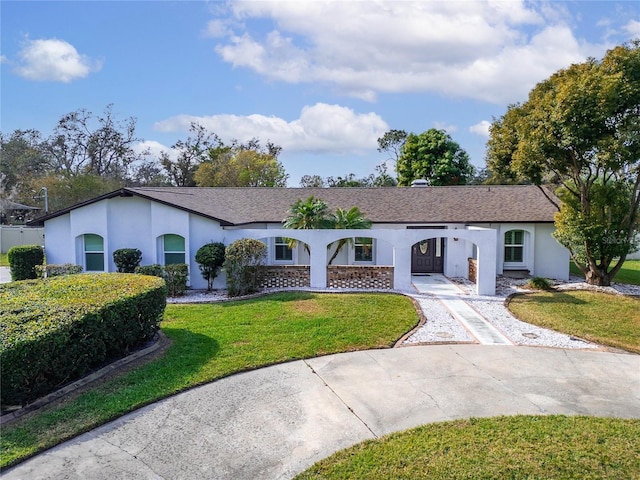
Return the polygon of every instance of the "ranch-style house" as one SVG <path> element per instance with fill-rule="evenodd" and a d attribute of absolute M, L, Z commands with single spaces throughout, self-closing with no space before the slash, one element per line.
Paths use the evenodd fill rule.
<path fill-rule="evenodd" d="M 184 263 L 189 265 L 189 285 L 193 288 L 207 288 L 194 257 L 199 247 L 210 242 L 230 243 L 241 238 L 261 239 L 268 247 L 266 286 L 279 287 L 411 289 L 411 276 L 442 272 L 445 276 L 469 278 L 476 282 L 478 294 L 495 294 L 496 275 L 515 271 L 548 278 L 567 279 L 569 274 L 569 252 L 552 237 L 555 208 L 546 196 L 554 196 L 534 185 L 361 188 L 249 188 L 157 187 L 123 188 L 40 218 L 30 224 L 44 225 L 46 258 L 49 264 L 76 263 L 89 272 L 116 271 L 112 253 L 119 248 L 137 248 L 143 252 L 142 265 Z M 331 209 L 358 207 L 373 224 L 370 230 L 289 230 L 281 228 L 292 204 L 311 196 L 324 200 Z M 337 241 L 344 238 L 350 239 L 331 265 L 327 265 Z M 214 283 L 215 288 L 225 288 L 225 278 L 222 273 Z M 289 238 L 297 240 L 296 246 L 289 248 Z"/>

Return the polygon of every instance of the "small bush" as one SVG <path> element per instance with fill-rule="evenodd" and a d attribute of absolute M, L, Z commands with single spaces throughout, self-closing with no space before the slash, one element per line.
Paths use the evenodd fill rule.
<path fill-rule="evenodd" d="M 172 297 L 184 295 L 188 276 L 188 265 L 184 264 L 172 264 L 164 266 L 164 278 L 166 282 L 168 295 Z"/>
<path fill-rule="evenodd" d="M 37 265 L 36 270 L 39 278 L 48 278 L 58 276 L 73 274 L 77 274 L 82 273 L 83 269 L 82 266 L 68 263 L 66 264 L 59 264 Z"/>
<path fill-rule="evenodd" d="M 262 241 L 251 239 L 241 239 L 232 243 L 226 247 L 224 268 L 227 276 L 227 288 L 229 296 L 238 296 L 258 291 L 264 276 L 264 271 L 263 266 L 267 251 L 267 246 Z"/>
<path fill-rule="evenodd" d="M 551 285 L 550 281 L 545 278 L 541 277 L 532 277 L 526 285 L 527 288 L 535 290 L 543 290 L 547 291 L 551 289 Z"/>
<path fill-rule="evenodd" d="M 133 348 L 154 336 L 161 320 L 166 303 L 166 287 L 161 279 L 128 274 L 86 274 L 54 277 L 45 281 L 30 281 L 0 285 L 0 375 L 2 382 L 0 400 L 3 405 L 25 404 L 78 378 L 108 361 L 124 356 Z"/>
<path fill-rule="evenodd" d="M 11 277 L 13 281 L 32 279 L 36 279 L 38 276 L 35 267 L 44 263 L 44 252 L 42 247 L 37 245 L 25 245 L 23 246 L 14 246 L 8 250 L 7 255 L 10 267 Z"/>
<path fill-rule="evenodd" d="M 140 266 L 136 267 L 134 273 L 144 275 L 155 276 L 163 278 L 164 271 L 162 265 L 158 264 L 151 264 L 153 265 Z"/>
<path fill-rule="evenodd" d="M 124 248 L 113 251 L 113 258 L 119 273 L 134 273 L 136 268 L 138 267 L 142 258 L 142 253 L 139 249 L 131 248 Z"/>
<path fill-rule="evenodd" d="M 220 242 L 213 242 L 204 245 L 198 249 L 195 259 L 198 264 L 203 277 L 207 282 L 207 290 L 211 290 L 214 281 L 224 263 L 225 257 L 225 245 Z"/>

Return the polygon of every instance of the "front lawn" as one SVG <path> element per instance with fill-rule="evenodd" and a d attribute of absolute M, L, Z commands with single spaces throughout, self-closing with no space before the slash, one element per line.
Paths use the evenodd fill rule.
<path fill-rule="evenodd" d="M 427 425 L 360 444 L 334 454 L 298 476 L 295 480 L 396 479 L 565 479 L 640 478 L 640 420 L 565 416 L 515 416 L 480 419 L 470 419 Z"/>
<path fill-rule="evenodd" d="M 548 328 L 598 343 L 640 353 L 640 298 L 607 294 L 582 290 L 540 292 L 517 295 L 512 298 L 509 304 L 510 311 L 522 321 Z"/>
<path fill-rule="evenodd" d="M 621 268 L 614 278 L 614 282 L 627 284 L 640 285 L 640 260 L 626 260 Z M 570 272 L 575 275 L 585 277 L 572 260 L 570 263 Z"/>
<path fill-rule="evenodd" d="M 389 294 L 342 294 L 280 293 L 255 299 L 207 305 L 168 305 L 161 328 L 172 343 L 165 355 L 128 373 L 124 373 L 86 391 L 76 398 L 51 406 L 3 428 L 0 466 L 7 466 L 140 407 L 182 390 L 239 372 L 291 360 L 341 352 L 390 347 L 405 333 L 417 324 L 418 316 L 410 299 L 404 296 Z"/>

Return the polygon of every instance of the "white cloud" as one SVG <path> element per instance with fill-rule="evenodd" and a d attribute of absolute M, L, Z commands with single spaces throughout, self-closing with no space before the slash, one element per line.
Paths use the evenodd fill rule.
<path fill-rule="evenodd" d="M 320 82 L 334 87 L 343 93 L 372 101 L 380 93 L 432 91 L 458 97 L 468 97 L 498 103 L 508 103 L 521 100 L 534 85 L 557 70 L 601 52 L 602 47 L 588 44 L 576 38 L 565 20 L 568 14 L 564 8 L 547 2 L 497 1 L 478 2 L 458 1 L 299 2 L 255 1 L 231 3 L 231 17 L 218 21 L 213 33 L 227 32 L 215 48 L 222 59 L 236 67 L 248 68 L 271 79 L 292 83 Z M 254 25 L 270 20 L 275 28 L 263 34 Z"/>
<path fill-rule="evenodd" d="M 150 157 L 156 159 L 160 157 L 160 154 L 164 152 L 168 154 L 170 158 L 175 159 L 177 158 L 177 152 L 170 147 L 166 146 L 159 142 L 151 140 L 145 140 L 134 145 L 133 148 L 135 152 L 139 154 L 148 153 Z"/>
<path fill-rule="evenodd" d="M 298 119 L 291 121 L 276 117 L 256 114 L 245 116 L 231 115 L 227 114 L 208 116 L 178 115 L 156 123 L 153 128 L 164 132 L 187 131 L 192 122 L 197 122 L 216 134 L 227 142 L 233 139 L 244 141 L 257 137 L 263 142 L 271 141 L 283 147 L 285 152 L 332 153 L 358 153 L 376 148 L 378 138 L 390 128 L 380 116 L 372 112 L 361 114 L 343 106 L 318 103 L 303 108 Z"/>
<path fill-rule="evenodd" d="M 102 62 L 94 61 L 83 55 L 79 54 L 75 47 L 65 41 L 53 38 L 49 39 L 27 40 L 19 53 L 19 62 L 15 71 L 21 76 L 30 80 L 43 81 L 55 81 L 67 83 L 78 78 L 83 78 L 93 71 L 98 71 L 102 66 Z"/>
<path fill-rule="evenodd" d="M 632 20 L 631 20 L 623 27 L 625 31 L 626 31 L 633 37 L 640 37 L 640 21 Z"/>
<path fill-rule="evenodd" d="M 450 134 L 455 133 L 458 129 L 459 128 L 455 125 L 449 124 L 445 122 L 441 121 L 437 121 L 433 123 L 434 128 L 438 129 L 439 130 L 443 130 L 447 133 Z"/>
<path fill-rule="evenodd" d="M 4 63 L 8 62 L 8 60 L 6 56 L 4 55 L 0 55 L 0 63 Z"/>
<path fill-rule="evenodd" d="M 470 132 L 484 137 L 489 138 L 490 134 L 489 129 L 492 123 L 486 120 L 482 120 L 482 121 L 468 128 Z"/>

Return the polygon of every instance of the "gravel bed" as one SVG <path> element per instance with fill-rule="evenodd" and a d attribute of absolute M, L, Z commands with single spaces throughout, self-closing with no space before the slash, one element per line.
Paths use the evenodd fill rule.
<path fill-rule="evenodd" d="M 421 308 L 426 318 L 425 324 L 420 327 L 409 337 L 402 343 L 405 345 L 431 343 L 478 343 L 461 324 L 452 317 L 448 310 L 444 307 L 442 303 L 433 296 L 422 294 L 411 294 L 410 296 L 414 298 Z"/>

